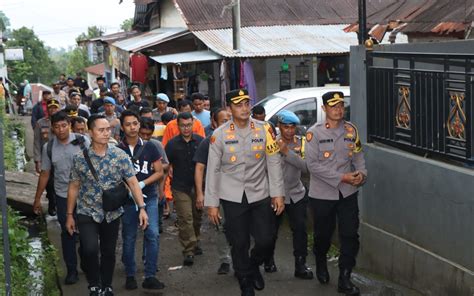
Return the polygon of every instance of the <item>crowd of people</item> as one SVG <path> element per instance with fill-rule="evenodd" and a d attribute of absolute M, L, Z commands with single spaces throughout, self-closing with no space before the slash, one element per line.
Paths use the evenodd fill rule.
<path fill-rule="evenodd" d="M 198 92 L 176 102 L 175 109 L 166 93 L 159 93 L 151 100 L 144 98 L 139 86 L 132 86 L 125 96 L 119 83 L 111 83 L 108 88 L 103 77 L 97 77 L 97 86 L 90 101 L 85 95 L 86 86 L 79 76 L 76 80 L 64 77 L 53 85 L 53 92 L 43 91 L 41 100 L 33 108 L 31 123 L 34 130 L 34 159 L 39 177 L 33 211 L 42 214 L 41 197 L 46 190 L 49 215 L 56 215 L 61 228 L 62 256 L 68 271 L 63 282 L 69 286 L 78 282 L 78 266 L 86 274 L 90 295 L 113 295 L 112 283 L 119 230 L 122 238 L 122 260 L 126 275 L 124 283 L 127 290 L 137 290 L 136 237 L 140 228 L 144 234 L 142 252 L 144 279 L 140 286 L 145 289 L 164 289 L 165 285 L 157 276 L 163 219 L 175 210 L 179 244 L 182 248 L 183 266 L 193 266 L 195 256 L 202 254 L 200 230 L 204 211 L 214 225 L 219 259 L 218 274 L 228 274 L 232 266 L 243 296 L 251 296 L 266 286 L 259 268 L 263 264 L 265 272 L 277 272 L 274 254 L 282 213 L 287 213 L 293 237 L 294 273 L 295 278 L 310 280 L 315 276 L 306 263 L 308 239 L 306 226 L 308 208 L 313 215 L 314 253 L 316 257 L 316 277 L 321 284 L 328 284 L 330 276 L 327 267 L 327 254 L 337 221 L 340 240 L 338 291 L 347 295 L 359 295 L 359 290 L 350 280 L 359 246 L 357 189 L 365 183 L 367 173 L 357 128 L 351 123 L 344 121 L 343 93 L 327 92 L 323 97 L 326 119 L 310 128 L 305 136 L 297 135 L 298 117 L 287 109 L 278 113 L 278 125 L 274 126 L 262 119 L 262 108 L 251 108 L 248 92 L 243 88 L 226 93 L 226 107 L 211 108 L 209 99 Z M 300 176 L 310 174 L 309 189 L 304 186 Z"/>

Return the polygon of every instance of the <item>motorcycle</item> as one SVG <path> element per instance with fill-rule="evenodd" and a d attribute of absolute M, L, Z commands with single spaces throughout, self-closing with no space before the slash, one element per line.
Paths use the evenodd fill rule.
<path fill-rule="evenodd" d="M 27 112 L 26 107 L 27 101 L 26 97 L 22 96 L 19 101 L 18 108 L 18 114 L 24 116 L 28 113 Z"/>

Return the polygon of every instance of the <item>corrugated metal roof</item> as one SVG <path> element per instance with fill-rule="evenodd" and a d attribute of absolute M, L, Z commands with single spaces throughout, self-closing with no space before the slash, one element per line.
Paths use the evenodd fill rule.
<path fill-rule="evenodd" d="M 280 56 L 302 55 L 315 54 L 332 54 L 349 53 L 351 45 L 357 45 L 357 33 L 346 33 L 342 30 L 348 25 L 300 25 L 296 26 L 281 26 L 247 27 L 241 28 L 241 53 L 235 53 L 232 48 L 232 29 L 219 29 L 191 32 L 204 43 L 213 51 L 225 57 L 257 57 Z"/>
<path fill-rule="evenodd" d="M 151 58 L 161 64 L 178 63 L 187 63 L 200 62 L 218 60 L 223 57 L 211 51 L 206 50 L 204 51 L 199 51 L 187 52 L 172 54 L 156 56 L 151 56 Z"/>
<path fill-rule="evenodd" d="M 357 1 L 352 0 L 245 0 L 240 0 L 241 18 L 241 27 L 258 26 L 293 25 L 342 24 L 348 24 L 357 21 Z M 182 15 L 190 30 L 207 30 L 221 28 L 228 28 L 232 27 L 232 14 L 229 4 L 233 1 L 229 0 L 174 0 L 176 6 Z M 367 8 L 370 9 L 374 6 L 368 2 L 375 2 L 373 1 L 368 1 Z"/>
<path fill-rule="evenodd" d="M 112 45 L 121 49 L 125 51 L 134 52 L 138 51 L 145 48 L 153 46 L 166 41 L 170 39 L 178 37 L 189 33 L 186 28 L 159 28 L 154 30 L 149 31 L 134 37 L 129 38 L 119 41 L 113 43 Z"/>

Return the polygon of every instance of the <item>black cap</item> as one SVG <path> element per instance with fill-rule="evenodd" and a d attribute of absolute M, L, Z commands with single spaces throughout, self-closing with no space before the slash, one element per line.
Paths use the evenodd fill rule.
<path fill-rule="evenodd" d="M 97 81 L 101 80 L 105 82 L 105 77 L 101 76 L 99 76 L 96 78 L 96 82 Z"/>
<path fill-rule="evenodd" d="M 246 89 L 236 89 L 226 93 L 226 100 L 228 103 L 232 103 L 237 104 L 244 100 L 249 100 L 250 98 Z"/>
<path fill-rule="evenodd" d="M 331 107 L 341 102 L 344 102 L 344 94 L 341 92 L 336 92 L 338 91 L 334 92 L 328 92 L 324 94 L 323 94 L 322 98 L 323 100 L 323 104 Z"/>

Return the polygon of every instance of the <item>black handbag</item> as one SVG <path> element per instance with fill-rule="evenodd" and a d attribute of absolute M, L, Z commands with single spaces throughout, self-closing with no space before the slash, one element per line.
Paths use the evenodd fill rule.
<path fill-rule="evenodd" d="M 120 183 L 112 188 L 106 190 L 102 189 L 102 206 L 104 211 L 114 211 L 125 205 L 128 199 L 129 199 L 128 194 L 128 190 L 123 179 Z M 100 182 L 96 171 L 91 162 L 87 149 L 83 149 L 83 153 L 86 161 L 92 174 L 97 182 L 98 182 L 100 187 Z"/>

